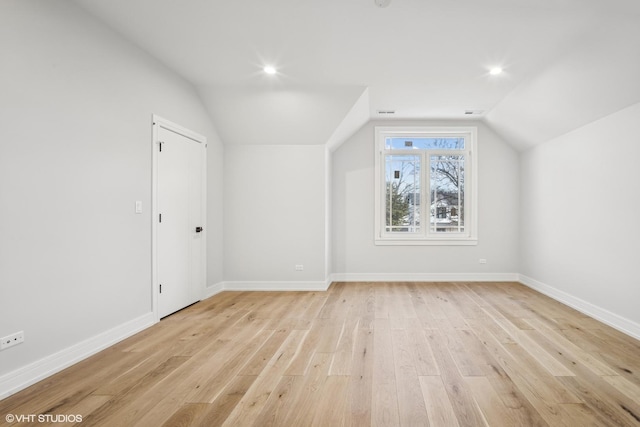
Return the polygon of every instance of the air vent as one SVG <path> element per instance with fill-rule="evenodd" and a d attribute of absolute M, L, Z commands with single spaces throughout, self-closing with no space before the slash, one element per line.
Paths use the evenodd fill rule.
<path fill-rule="evenodd" d="M 395 110 L 379 110 L 376 112 L 380 115 L 391 115 L 395 114 Z"/>
<path fill-rule="evenodd" d="M 484 112 L 484 110 L 465 110 L 464 114 L 467 115 L 475 115 L 473 116 L 482 115 Z"/>

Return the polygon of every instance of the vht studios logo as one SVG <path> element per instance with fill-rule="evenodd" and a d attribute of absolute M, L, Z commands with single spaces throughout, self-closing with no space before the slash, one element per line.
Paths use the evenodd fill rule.
<path fill-rule="evenodd" d="M 82 415 L 51 414 L 7 414 L 5 417 L 5 421 L 9 423 L 28 423 L 26 422 L 33 423 L 37 422 L 40 423 L 77 423 L 82 422 Z"/>

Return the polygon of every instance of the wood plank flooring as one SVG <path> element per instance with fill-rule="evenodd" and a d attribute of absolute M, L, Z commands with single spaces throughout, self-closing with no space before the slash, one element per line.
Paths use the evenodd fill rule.
<path fill-rule="evenodd" d="M 158 324 L 98 354 L 0 402 L 0 424 L 7 425 L 5 414 L 82 415 L 81 426 L 542 426 L 640 426 L 640 342 L 518 283 L 446 283 L 334 283 L 327 292 L 224 292 L 166 318 Z M 49 423 L 58 427 L 73 423 Z"/>

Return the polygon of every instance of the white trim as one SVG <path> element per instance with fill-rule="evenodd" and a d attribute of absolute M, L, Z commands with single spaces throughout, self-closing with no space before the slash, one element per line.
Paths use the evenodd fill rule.
<path fill-rule="evenodd" d="M 376 240 L 375 245 L 380 246 L 475 246 L 479 244 L 477 238 L 461 238 L 439 239 L 432 239 L 426 240 L 423 238 L 412 238 L 408 237 L 404 239 L 385 238 Z"/>
<path fill-rule="evenodd" d="M 224 290 L 235 291 L 326 291 L 331 282 L 329 281 L 232 281 L 230 282 L 224 282 Z"/>
<path fill-rule="evenodd" d="M 205 290 L 205 299 L 212 297 L 224 291 L 326 291 L 334 280 L 332 275 L 329 275 L 325 281 L 235 281 L 221 282 L 208 286 Z"/>
<path fill-rule="evenodd" d="M 154 314 L 150 312 L 141 316 L 60 351 L 8 373 L 0 377 L 0 399 L 3 399 L 21 390 L 95 354 L 151 326 L 156 323 Z"/>
<path fill-rule="evenodd" d="M 335 282 L 517 282 L 519 275 L 516 273 L 334 273 L 331 278 Z"/>
<path fill-rule="evenodd" d="M 206 287 L 204 291 L 204 299 L 206 299 L 216 295 L 224 291 L 225 289 L 224 282 L 220 282 Z"/>
<path fill-rule="evenodd" d="M 157 240 L 158 242 L 158 217 L 159 213 L 158 200 L 158 159 L 159 129 L 163 128 L 193 140 L 203 145 L 202 172 L 202 225 L 206 234 L 208 227 L 206 222 L 207 196 L 207 141 L 206 137 L 154 114 L 152 116 L 152 196 L 151 194 L 152 206 L 151 220 L 152 228 L 152 253 L 151 255 L 152 263 L 151 267 L 152 271 L 151 291 L 152 309 L 156 322 L 160 320 L 158 301 L 158 292 L 159 286 L 157 273 L 158 255 Z M 203 282 L 206 283 L 206 245 L 207 234 L 202 235 L 203 243 L 202 241 Z M 198 290 L 197 300 L 202 299 L 208 289 L 205 288 Z"/>
<path fill-rule="evenodd" d="M 523 284 L 562 303 L 571 307 L 624 333 L 639 340 L 640 338 L 640 324 L 609 311 L 591 303 L 569 294 L 554 287 L 536 280 L 520 273 L 519 281 Z"/>
<path fill-rule="evenodd" d="M 157 246 L 158 220 L 157 220 L 159 212 L 158 205 L 158 151 L 157 147 L 159 136 L 159 127 L 155 124 L 157 119 L 160 123 L 160 118 L 153 114 L 152 119 L 152 182 L 151 205 L 151 222 L 152 226 L 151 235 L 151 279 L 151 290 L 152 312 L 157 323 L 160 320 L 158 310 L 158 292 L 155 290 L 158 289 L 157 264 L 158 255 Z"/>
<path fill-rule="evenodd" d="M 201 177 L 202 181 L 201 192 L 201 200 L 202 204 L 201 211 L 201 225 L 204 230 L 204 234 L 202 235 L 201 250 L 201 261 L 203 264 L 201 271 L 201 280 L 203 288 L 199 290 L 198 299 L 202 299 L 207 287 L 207 244 L 209 229 L 207 218 L 207 207 L 208 199 L 207 201 L 208 163 L 208 146 L 206 138 L 204 136 L 202 142 L 204 145 L 204 149 L 202 150 L 201 169 L 202 174 Z"/>
<path fill-rule="evenodd" d="M 200 143 L 206 143 L 206 137 L 200 134 L 183 127 L 175 123 L 165 119 L 157 115 L 153 114 L 152 119 L 153 124 L 179 134 Z"/>

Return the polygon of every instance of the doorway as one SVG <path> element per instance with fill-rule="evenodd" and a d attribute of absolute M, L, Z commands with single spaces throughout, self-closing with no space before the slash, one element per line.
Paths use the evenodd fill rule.
<path fill-rule="evenodd" d="M 153 120 L 153 211 L 152 215 L 153 253 L 152 259 L 153 281 L 153 310 L 157 320 L 175 312 L 200 300 L 204 294 L 206 274 L 206 138 L 185 128 L 154 115 Z"/>

